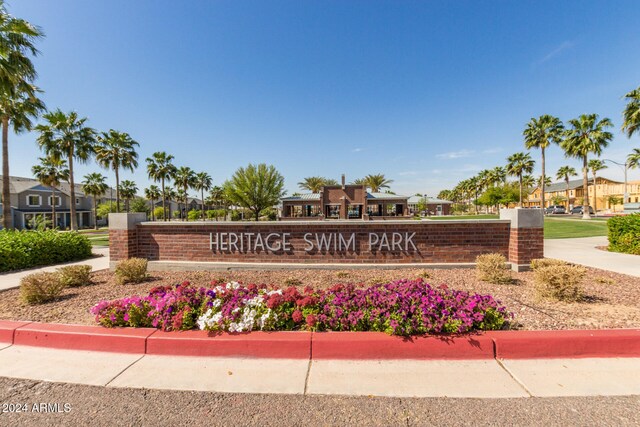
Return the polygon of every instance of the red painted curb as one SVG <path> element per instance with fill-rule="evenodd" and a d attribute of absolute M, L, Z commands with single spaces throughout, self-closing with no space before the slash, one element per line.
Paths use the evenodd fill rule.
<path fill-rule="evenodd" d="M 487 332 L 486 336 L 494 339 L 496 350 L 496 358 L 503 359 L 569 358 L 608 357 L 640 357 L 640 329 L 616 329 L 612 330 L 569 330 L 547 331 L 505 331 Z"/>
<path fill-rule="evenodd" d="M 311 359 L 311 332 L 255 332 L 240 334 L 231 334 L 227 333 L 213 334 L 206 331 L 190 331 L 168 332 L 158 331 L 147 339 L 147 354 L 190 356 L 207 356 L 272 358 Z"/>
<path fill-rule="evenodd" d="M 14 333 L 17 328 L 22 327 L 31 323 L 27 321 L 10 321 L 2 320 L 0 323 L 0 343 L 6 343 L 13 344 L 14 338 Z"/>
<path fill-rule="evenodd" d="M 98 326 L 88 326 L 60 324 L 32 323 L 15 330 L 14 345 L 23 345 L 65 349 L 145 354 L 146 348 L 146 339 L 156 331 L 156 329 L 144 328 L 137 329 L 133 328 L 106 328 Z"/>
<path fill-rule="evenodd" d="M 415 359 L 419 360 L 440 359 L 458 360 L 463 359 L 494 359 L 494 345 L 492 339 L 481 334 L 473 335 L 412 337 L 408 338 L 388 335 L 380 332 L 324 332 L 322 333 L 314 333 L 312 339 L 312 359 Z"/>

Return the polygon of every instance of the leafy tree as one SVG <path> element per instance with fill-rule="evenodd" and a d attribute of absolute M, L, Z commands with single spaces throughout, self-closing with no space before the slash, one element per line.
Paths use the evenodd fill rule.
<path fill-rule="evenodd" d="M 157 186 L 153 185 L 150 186 L 144 190 L 145 197 L 151 202 L 151 211 L 152 221 L 155 221 L 156 216 L 155 215 L 155 200 L 157 200 L 162 194 L 160 190 Z"/>
<path fill-rule="evenodd" d="M 246 168 L 239 168 L 234 174 L 231 179 L 225 182 L 224 187 L 224 191 L 227 198 L 233 203 L 239 206 L 249 209 L 253 214 L 256 221 L 259 220 L 260 214 L 263 209 L 278 204 L 280 198 L 284 196 L 284 179 L 274 166 L 262 163 L 258 165 L 249 164 Z"/>
<path fill-rule="evenodd" d="M 95 130 L 85 125 L 87 119 L 78 117 L 76 112 L 65 113 L 59 109 L 44 114 L 45 124 L 37 125 L 35 129 L 40 133 L 36 140 L 38 144 L 47 154 L 57 158 L 65 158 L 69 166 L 69 170 L 71 225 L 71 230 L 77 230 L 76 206 L 75 201 L 74 160 L 85 164 L 94 152 L 94 148 L 96 141 Z"/>
<path fill-rule="evenodd" d="M 588 163 L 588 167 L 591 171 L 593 176 L 594 192 L 594 212 L 597 213 L 597 172 L 601 170 L 606 169 L 607 167 L 602 160 L 598 159 L 591 159 Z"/>
<path fill-rule="evenodd" d="M 155 207 L 152 211 L 152 215 L 154 218 L 163 217 L 164 217 L 166 212 L 164 210 L 161 206 L 157 206 L 159 207 Z"/>
<path fill-rule="evenodd" d="M 113 201 L 109 200 L 109 201 L 99 204 L 97 207 L 96 215 L 100 218 L 108 218 L 109 213 L 117 212 L 116 209 L 115 203 Z"/>
<path fill-rule="evenodd" d="M 607 197 L 607 200 L 610 206 L 610 207 L 614 207 L 614 212 L 615 210 L 615 206 L 618 205 L 622 204 L 624 203 L 624 199 L 622 197 L 614 196 L 616 195 L 611 195 Z"/>
<path fill-rule="evenodd" d="M 120 168 L 129 169 L 132 173 L 138 166 L 138 156 L 135 147 L 139 146 L 138 142 L 134 141 L 128 133 L 110 129 L 108 133 L 104 131 L 98 138 L 98 144 L 95 149 L 96 153 L 96 160 L 98 164 L 107 169 L 111 169 L 115 172 L 116 184 L 116 201 L 117 209 L 120 210 L 119 173 Z"/>
<path fill-rule="evenodd" d="M 43 103 L 37 96 L 39 89 L 32 84 L 37 75 L 35 68 L 30 57 L 38 53 L 34 43 L 44 35 L 40 29 L 26 21 L 12 16 L 7 11 L 3 1 L 0 1 L 0 122 L 2 126 L 2 189 L 3 211 L 3 225 L 5 229 L 13 228 L 10 202 L 10 180 L 8 138 L 8 131 L 11 126 L 16 134 L 32 128 L 32 120 L 45 108 Z"/>
<path fill-rule="evenodd" d="M 140 197 L 134 197 L 130 202 L 130 212 L 146 213 L 148 214 L 150 210 L 146 200 L 144 198 Z"/>
<path fill-rule="evenodd" d="M 69 171 L 65 160 L 48 156 L 49 157 L 39 158 L 41 164 L 32 166 L 32 172 L 36 179 L 42 184 L 51 188 L 51 195 L 52 223 L 54 228 L 57 226 L 55 206 L 56 194 L 56 187 L 60 186 L 60 181 L 69 179 Z"/>
<path fill-rule="evenodd" d="M 210 191 L 212 184 L 212 178 L 208 173 L 204 172 L 200 172 L 195 175 L 194 186 L 195 189 L 201 191 L 201 201 L 202 203 L 201 208 L 201 212 L 202 220 L 205 221 L 205 206 L 204 191 Z"/>
<path fill-rule="evenodd" d="M 566 206 L 567 212 L 569 209 L 569 185 L 570 177 L 577 176 L 577 172 L 573 167 L 567 166 L 563 166 L 558 169 L 556 175 L 556 179 L 564 180 L 566 184 Z"/>
<path fill-rule="evenodd" d="M 128 180 L 123 180 L 120 184 L 119 188 L 119 192 L 121 196 L 125 201 L 125 209 L 128 213 L 130 210 L 130 200 L 135 197 L 138 190 L 137 186 L 136 186 L 135 182 Z"/>
<path fill-rule="evenodd" d="M 545 208 L 545 188 L 547 184 L 545 166 L 545 151 L 552 143 L 559 144 L 562 140 L 564 130 L 564 126 L 559 118 L 549 115 L 543 115 L 538 118 L 532 118 L 523 132 L 525 145 L 526 149 L 537 148 L 541 149 L 541 206 Z"/>
<path fill-rule="evenodd" d="M 313 176 L 311 177 L 306 177 L 302 181 L 298 183 L 299 188 L 310 191 L 313 193 L 319 193 L 323 186 L 338 185 L 338 183 L 336 180 L 318 176 Z"/>
<path fill-rule="evenodd" d="M 622 129 L 630 139 L 634 133 L 640 132 L 640 86 L 636 89 L 631 91 L 624 96 L 628 101 L 628 102 L 623 113 L 623 124 Z"/>
<path fill-rule="evenodd" d="M 97 221 L 98 217 L 98 199 L 103 196 L 108 188 L 107 184 L 105 183 L 106 177 L 99 173 L 96 172 L 85 175 L 84 180 L 82 184 L 82 188 L 84 193 L 91 196 L 93 200 L 94 208 L 94 228 L 98 230 L 98 225 Z M 111 207 L 109 205 L 109 210 Z"/>
<path fill-rule="evenodd" d="M 494 206 L 498 209 L 500 205 L 509 205 L 510 203 L 514 203 L 518 201 L 518 191 L 512 184 L 506 184 L 499 186 L 494 186 L 489 188 L 479 197 L 478 202 L 479 204 L 487 206 Z"/>
<path fill-rule="evenodd" d="M 169 155 L 165 152 L 155 152 L 151 157 L 146 159 L 148 176 L 156 182 L 161 182 L 162 201 L 163 213 L 163 219 L 167 220 L 166 208 L 167 192 L 165 186 L 165 182 L 171 180 L 176 171 L 176 167 L 171 163 L 175 156 Z M 170 208 L 169 210 L 169 219 L 170 217 Z"/>
<path fill-rule="evenodd" d="M 582 159 L 583 163 L 583 180 L 584 206 L 589 206 L 588 183 L 588 154 L 593 153 L 599 157 L 604 147 L 605 148 L 613 138 L 613 134 L 605 129 L 613 126 L 611 120 L 607 118 L 598 121 L 598 114 L 586 114 L 569 121 L 571 128 L 567 129 L 565 133 L 565 138 L 561 145 L 567 156 Z M 590 219 L 589 208 L 584 208 L 583 219 Z"/>
<path fill-rule="evenodd" d="M 640 149 L 636 148 L 634 149 L 633 149 L 632 153 L 628 155 L 627 159 L 628 165 L 628 167 L 633 169 L 638 167 L 639 165 L 640 167 Z"/>
<path fill-rule="evenodd" d="M 506 169 L 507 174 L 513 176 L 517 176 L 519 181 L 519 206 L 522 207 L 523 174 L 528 173 L 532 173 L 535 162 L 531 158 L 529 153 L 520 152 L 512 155 L 507 158 L 508 163 Z"/>

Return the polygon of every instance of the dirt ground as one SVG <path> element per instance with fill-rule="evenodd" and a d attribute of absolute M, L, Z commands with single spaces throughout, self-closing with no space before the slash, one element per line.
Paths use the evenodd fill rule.
<path fill-rule="evenodd" d="M 536 296 L 532 272 L 514 273 L 514 283 L 501 285 L 490 284 L 477 279 L 475 269 L 373 269 L 344 271 L 326 270 L 269 271 L 189 272 L 151 272 L 148 281 L 140 284 L 117 285 L 111 272 L 101 271 L 92 274 L 93 285 L 80 288 L 67 288 L 61 300 L 37 306 L 29 306 L 21 301 L 18 288 L 0 292 L 0 319 L 22 320 L 93 325 L 95 321 L 89 310 L 97 302 L 104 299 L 109 300 L 134 295 L 144 295 L 150 288 L 160 285 L 174 285 L 186 280 L 197 286 L 206 286 L 213 280 L 237 281 L 247 284 L 252 283 L 285 286 L 295 285 L 300 286 L 326 287 L 338 283 L 353 283 L 365 285 L 406 278 L 413 279 L 421 277 L 433 285 L 445 284 L 451 288 L 484 294 L 491 294 L 503 303 L 515 316 L 510 328 L 533 330 L 624 328 L 640 327 L 640 278 L 589 268 L 583 285 L 587 300 L 579 303 L 569 303 L 541 300 Z"/>

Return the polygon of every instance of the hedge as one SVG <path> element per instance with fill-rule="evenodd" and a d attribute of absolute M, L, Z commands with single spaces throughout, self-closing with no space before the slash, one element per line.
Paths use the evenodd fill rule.
<path fill-rule="evenodd" d="M 0 272 L 22 269 L 84 259 L 91 256 L 91 244 L 85 236 L 75 232 L 61 232 L 52 230 L 42 231 L 24 231 L 0 230 Z"/>
<path fill-rule="evenodd" d="M 607 223 L 608 229 L 609 250 L 612 251 L 640 255 L 640 212 L 626 216 L 619 216 L 610 218 Z"/>

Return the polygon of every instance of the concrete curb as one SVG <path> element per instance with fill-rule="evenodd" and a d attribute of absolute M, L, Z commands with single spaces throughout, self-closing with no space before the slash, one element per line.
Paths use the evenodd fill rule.
<path fill-rule="evenodd" d="M 254 332 L 243 334 L 212 334 L 202 331 L 165 332 L 149 328 L 107 328 L 92 326 L 10 321 L 0 321 L 0 343 L 62 349 L 158 355 L 301 359 L 316 360 L 395 360 L 400 359 L 429 360 L 513 359 L 640 357 L 640 329 L 536 331 L 497 331 L 460 335 L 407 337 L 397 337 L 375 332 Z"/>

